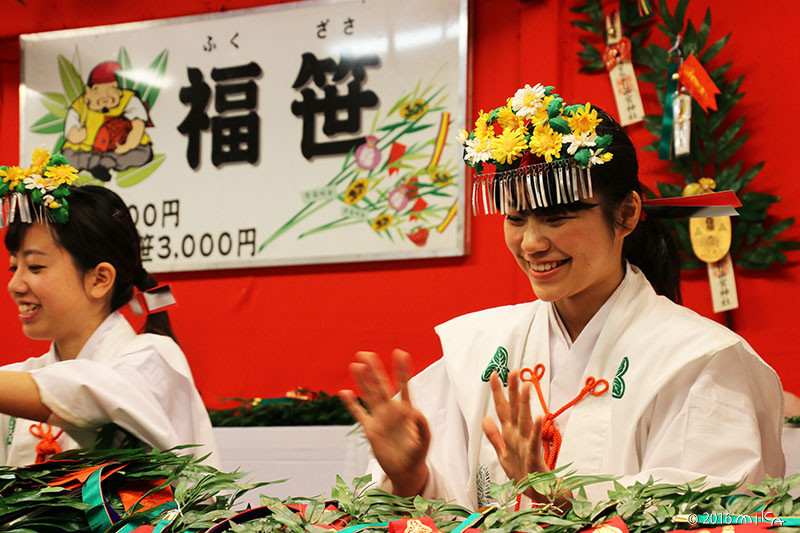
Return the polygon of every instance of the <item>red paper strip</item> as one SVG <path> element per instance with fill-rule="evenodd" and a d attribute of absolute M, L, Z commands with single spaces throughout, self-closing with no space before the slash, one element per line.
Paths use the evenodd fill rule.
<path fill-rule="evenodd" d="M 67 489 L 71 489 L 82 485 L 93 472 L 107 465 L 112 464 L 110 461 L 93 467 L 88 467 L 56 479 L 48 483 L 49 486 L 63 486 Z M 120 470 L 126 466 L 124 463 L 114 468 L 104 472 L 101 477 L 101 481 L 105 479 L 114 473 Z"/>
<path fill-rule="evenodd" d="M 648 205 L 658 205 L 679 206 L 692 207 L 715 206 L 722 206 L 741 207 L 742 205 L 740 201 L 733 191 L 722 191 L 719 192 L 683 197 L 660 198 L 643 200 L 643 204 Z"/>
<path fill-rule="evenodd" d="M 389 169 L 389 175 L 391 176 L 399 171 L 397 167 L 393 165 L 396 161 L 400 159 L 405 152 L 408 147 L 402 143 L 394 142 L 391 147 L 389 158 L 387 162 L 387 166 Z"/>
<path fill-rule="evenodd" d="M 709 107 L 716 111 L 717 107 L 715 95 L 721 93 L 702 65 L 692 53 L 684 61 L 678 71 L 680 83 L 687 89 L 692 96 L 707 113 Z"/>
<path fill-rule="evenodd" d="M 149 495 L 140 501 L 143 495 L 162 483 L 167 480 L 164 479 L 155 481 L 138 481 L 127 484 L 118 490 L 121 501 L 126 512 L 139 500 L 140 508 L 135 512 L 145 511 L 175 500 L 172 491 L 169 485 Z"/>
<path fill-rule="evenodd" d="M 389 533 L 438 533 L 441 531 L 436 527 L 432 518 L 428 517 L 423 517 L 419 518 L 413 518 L 390 521 L 388 528 Z"/>
<path fill-rule="evenodd" d="M 627 526 L 623 520 L 619 517 L 615 517 L 594 527 L 582 531 L 581 533 L 629 533 Z"/>

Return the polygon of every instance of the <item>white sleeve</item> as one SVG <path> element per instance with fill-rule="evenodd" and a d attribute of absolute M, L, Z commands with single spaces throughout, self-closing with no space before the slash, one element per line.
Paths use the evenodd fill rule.
<path fill-rule="evenodd" d="M 216 449 L 213 442 L 200 442 L 213 439 L 205 410 L 198 407 L 199 398 L 190 377 L 181 373 L 168 363 L 154 347 L 147 347 L 117 358 L 99 361 L 77 359 L 59 362 L 31 372 L 40 392 L 41 400 L 52 412 L 48 423 L 67 429 L 96 427 L 112 421 L 154 447 L 164 450 L 182 444 L 200 444 L 205 446 L 190 452 L 200 455 Z"/>
<path fill-rule="evenodd" d="M 641 465 L 641 473 L 621 477 L 619 482 L 627 487 L 637 481 L 646 482 L 650 476 L 665 483 L 679 484 L 705 476 L 708 486 L 740 483 L 759 483 L 765 475 L 782 476 L 786 467 L 781 447 L 782 405 L 782 388 L 777 377 L 765 364 L 743 350 L 740 346 L 735 345 L 717 352 L 712 358 L 699 360 L 686 367 L 664 387 L 648 410 L 639 429 L 637 442 Z"/>
<path fill-rule="evenodd" d="M 409 381 L 409 388 L 412 404 L 425 414 L 431 433 L 431 440 L 426 462 L 429 473 L 428 480 L 420 496 L 428 499 L 439 499 L 464 501 L 465 496 L 475 484 L 468 481 L 467 432 L 453 389 L 450 385 L 444 362 L 441 358 Z M 392 485 L 374 457 L 370 456 L 368 471 L 380 488 L 392 492 Z"/>
<path fill-rule="evenodd" d="M 127 119 L 132 121 L 138 119 L 147 122 L 148 116 L 145 106 L 139 98 L 134 94 L 129 100 L 124 111 L 124 115 Z"/>

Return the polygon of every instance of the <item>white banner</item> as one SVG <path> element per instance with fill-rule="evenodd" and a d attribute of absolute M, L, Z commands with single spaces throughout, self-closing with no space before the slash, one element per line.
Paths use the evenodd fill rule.
<path fill-rule="evenodd" d="M 21 164 L 25 166 L 34 148 L 41 145 L 64 154 L 81 173 L 80 182 L 109 186 L 126 199 L 142 237 L 142 254 L 148 270 L 155 272 L 461 255 L 465 253 L 464 167 L 455 137 L 465 126 L 467 0 L 357 0 L 353 1 L 292 3 L 216 14 L 22 36 Z"/>

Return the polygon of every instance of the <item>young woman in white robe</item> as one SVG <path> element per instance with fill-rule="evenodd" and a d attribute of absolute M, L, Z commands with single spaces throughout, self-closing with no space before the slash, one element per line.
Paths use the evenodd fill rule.
<path fill-rule="evenodd" d="M 179 445 L 198 444 L 188 452 L 199 456 L 210 454 L 206 463 L 219 466 L 211 425 L 185 357 L 174 338 L 166 311 L 149 314 L 141 334 L 137 334 L 118 310 L 132 298 L 134 287 L 143 291 L 157 286 L 155 281 L 143 268 L 140 255 L 140 239 L 125 203 L 113 192 L 100 186 L 71 187 L 67 223 L 12 222 L 6 231 L 5 243 L 10 255 L 11 276 L 7 287 L 18 310 L 23 332 L 31 338 L 52 340 L 48 353 L 0 369 L 0 464 L 24 465 L 48 459 L 55 452 L 94 444 L 100 427 L 112 422 L 148 445 L 163 450 Z"/>
<path fill-rule="evenodd" d="M 593 195 L 580 201 L 544 208 L 517 210 L 512 186 L 503 229 L 508 248 L 530 282 L 537 301 L 482 311 L 459 317 L 437 327 L 444 356 L 408 382 L 409 355 L 398 350 L 394 352 L 395 380 L 393 387 L 376 353 L 360 352 L 351 368 L 370 412 L 358 406 L 351 391 L 342 391 L 343 399 L 364 430 L 374 454 L 369 470 L 383 488 L 405 496 L 418 494 L 430 498 L 444 498 L 475 509 L 487 502 L 489 482 L 501 483 L 568 464 L 580 474 L 614 474 L 626 485 L 652 478 L 677 484 L 704 476 L 712 484 L 761 481 L 765 474 L 781 476 L 785 468 L 781 448 L 782 388 L 775 372 L 737 334 L 679 305 L 679 257 L 663 224 L 643 214 L 636 150 L 620 125 L 599 109 L 598 134 L 612 135 L 610 162 L 592 168 Z M 539 381 L 544 404 L 551 414 L 575 398 L 589 378 L 606 381 L 606 392 L 599 382 L 589 393 L 553 420 L 563 440 L 556 457 L 545 457 L 541 427 L 546 414 L 529 380 L 520 386 L 522 368 L 544 373 Z M 608 485 L 588 485 L 587 494 L 594 501 L 605 499 Z M 529 488 L 526 495 L 538 501 L 542 497 Z"/>

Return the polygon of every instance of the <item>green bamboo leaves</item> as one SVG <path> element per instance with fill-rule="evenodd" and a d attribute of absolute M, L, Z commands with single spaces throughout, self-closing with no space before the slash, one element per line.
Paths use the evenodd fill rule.
<path fill-rule="evenodd" d="M 718 110 L 705 113 L 696 102 L 692 103 L 691 154 L 670 160 L 670 169 L 681 177 L 686 184 L 695 182 L 702 177 L 713 177 L 717 184 L 716 190 L 734 190 L 743 202 L 739 217 L 734 217 L 731 254 L 737 266 L 754 270 L 766 270 L 776 263 L 787 262 L 786 251 L 800 249 L 800 242 L 778 238 L 782 233 L 794 224 L 794 218 L 770 220 L 769 208 L 781 199 L 777 196 L 745 190 L 765 165 L 762 161 L 743 171 L 741 161 L 732 161 L 750 136 L 744 132 L 745 117 L 731 112 L 745 95 L 740 89 L 744 76 L 731 80 L 726 77 L 733 61 L 716 66 L 711 64 L 729 42 L 730 33 L 709 44 L 712 18 L 709 7 L 699 27 L 685 17 L 689 0 L 679 0 L 672 12 L 666 2 L 658 2 L 658 16 L 640 17 L 635 2 L 622 2 L 620 12 L 623 29 L 633 42 L 633 60 L 642 72 L 637 76 L 641 82 L 653 84 L 659 101 L 664 103 L 667 84 L 668 49 L 654 43 L 644 44 L 653 23 L 671 44 L 681 35 L 681 52 L 683 59 L 694 53 L 722 93 L 716 96 Z M 679 244 L 683 269 L 697 269 L 705 265 L 695 257 L 690 241 L 687 220 L 665 220 Z M 599 36 L 603 35 L 601 0 L 585 0 L 571 11 L 590 19 L 573 21 L 574 25 Z M 585 62 L 581 71 L 593 73 L 602 69 L 601 48 L 605 46 L 600 38 L 580 42 L 584 49 L 577 54 Z M 645 116 L 644 127 L 657 138 L 645 150 L 659 151 L 663 112 Z M 683 186 L 668 183 L 657 183 L 659 196 L 681 196 Z"/>

